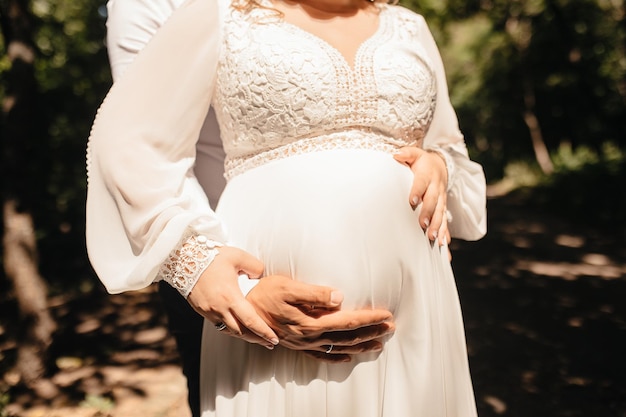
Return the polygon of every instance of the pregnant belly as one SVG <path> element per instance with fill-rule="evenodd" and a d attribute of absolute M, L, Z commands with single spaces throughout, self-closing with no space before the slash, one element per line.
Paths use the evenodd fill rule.
<path fill-rule="evenodd" d="M 237 176 L 229 182 L 221 198 L 217 213 L 225 222 L 231 245 L 243 248 L 261 259 L 265 264 L 265 275 L 281 274 L 303 281 L 341 289 L 345 296 L 344 308 L 372 306 L 395 309 L 407 279 L 412 279 L 411 269 L 420 250 L 427 250 L 429 245 L 417 223 L 417 216 L 408 203 L 408 195 L 412 179 L 412 171 L 394 160 L 391 155 L 381 152 L 365 150 L 336 150 L 310 153 L 268 163 Z"/>

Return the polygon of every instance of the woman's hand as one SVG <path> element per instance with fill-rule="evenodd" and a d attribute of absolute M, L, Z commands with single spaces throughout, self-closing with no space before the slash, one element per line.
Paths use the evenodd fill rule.
<path fill-rule="evenodd" d="M 263 263 L 251 255 L 239 249 L 227 246 L 219 248 L 219 253 L 202 275 L 186 299 L 197 312 L 215 324 L 222 323 L 226 326 L 223 331 L 252 343 L 256 343 L 271 349 L 279 343 L 277 335 L 259 315 L 254 308 L 244 297 L 238 285 L 238 277 L 242 272 L 253 278 L 260 276 L 263 270 Z"/>
<path fill-rule="evenodd" d="M 263 268 L 261 261 L 241 250 L 230 247 L 220 247 L 220 253 L 204 272 L 188 296 L 188 301 L 197 312 L 215 324 L 222 323 L 226 326 L 222 331 L 232 336 L 273 349 L 279 343 L 286 348 L 304 351 L 315 358 L 336 362 L 349 361 L 352 354 L 382 350 L 381 338 L 395 330 L 390 312 L 378 309 L 368 309 L 349 311 L 340 310 L 344 294 L 332 288 L 303 283 L 284 276 L 270 276 L 262 278 L 244 299 L 238 284 L 238 277 L 242 272 L 253 278 L 261 276 Z M 332 354 L 325 354 L 333 344 Z"/>
<path fill-rule="evenodd" d="M 318 359 L 334 362 L 343 362 L 350 361 L 351 355 L 371 351 L 378 351 L 382 349 L 382 337 L 395 331 L 391 313 L 381 309 L 367 309 L 347 311 L 339 310 L 344 295 L 338 290 L 328 287 L 309 284 L 297 281 L 287 277 L 274 275 L 261 278 L 258 284 L 250 291 L 247 298 L 261 316 L 279 336 L 281 346 L 294 350 L 300 350 Z"/>
<path fill-rule="evenodd" d="M 419 215 L 419 224 L 427 233 L 428 238 L 432 241 L 438 240 L 440 245 L 451 242 L 447 222 L 446 210 L 447 194 L 447 169 L 443 158 L 438 153 L 424 150 L 416 147 L 403 147 L 393 156 L 396 160 L 410 167 L 414 174 L 414 180 L 409 197 L 409 202 L 414 210 L 422 202 L 422 206 Z"/>

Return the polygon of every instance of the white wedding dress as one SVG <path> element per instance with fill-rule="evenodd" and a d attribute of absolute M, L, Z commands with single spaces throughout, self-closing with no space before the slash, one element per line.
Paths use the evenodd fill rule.
<path fill-rule="evenodd" d="M 149 51 L 119 84 L 136 87 L 145 82 L 144 94 L 161 94 L 175 104 L 186 90 L 202 105 L 197 116 L 189 116 L 189 107 L 168 106 L 169 111 L 196 126 L 209 103 L 216 110 L 226 154 L 227 185 L 215 214 L 211 213 L 191 172 L 195 129 L 185 132 L 174 126 L 153 126 L 169 114 L 153 104 L 159 97 L 136 99 L 156 112 L 151 118 L 138 111 L 126 117 L 115 107 L 139 105 L 125 103 L 115 86 L 94 125 L 89 154 L 91 218 L 114 218 L 105 228 L 88 219 L 88 241 L 93 264 L 110 291 L 122 291 L 150 284 L 162 260 L 189 227 L 248 251 L 264 261 L 266 275 L 277 274 L 341 289 L 345 296 L 344 308 L 381 307 L 393 312 L 397 331 L 386 340 L 382 352 L 356 355 L 350 363 L 329 364 L 279 346 L 273 351 L 218 333 L 208 321 L 204 328 L 201 386 L 203 416 L 230 417 L 411 417 L 471 417 L 476 415 L 459 302 L 446 248 L 430 244 L 407 200 L 414 173 L 391 156 L 400 146 L 419 146 L 447 154 L 452 235 L 468 239 L 480 238 L 485 232 L 484 176 L 480 167 L 469 160 L 449 99 L 440 57 L 423 18 L 399 6 L 380 5 L 379 29 L 359 48 L 352 67 L 337 50 L 319 38 L 282 20 L 271 10 L 257 9 L 248 14 L 231 10 L 223 0 L 215 10 L 220 19 L 213 31 L 214 43 L 205 64 L 195 64 L 193 53 L 187 64 L 167 64 L 189 68 L 190 80 L 178 90 L 162 76 L 165 92 L 153 92 L 139 68 L 158 55 Z M 116 146 L 135 147 L 124 154 L 130 159 L 141 151 L 140 171 L 158 165 L 140 181 L 129 181 L 127 168 L 113 169 Z M 128 131 L 112 123 L 130 124 L 143 117 L 144 134 L 134 133 L 141 144 L 101 139 Z M 170 36 L 177 29 L 191 27 L 204 7 L 185 6 L 170 25 Z M 207 91 L 192 90 L 202 71 L 207 71 Z M 164 40 L 160 50 L 177 51 L 177 44 Z M 179 136 L 184 144 L 168 142 L 169 134 Z M 198 98 L 208 91 L 209 101 Z M 111 266 L 111 255 L 119 262 Z"/>

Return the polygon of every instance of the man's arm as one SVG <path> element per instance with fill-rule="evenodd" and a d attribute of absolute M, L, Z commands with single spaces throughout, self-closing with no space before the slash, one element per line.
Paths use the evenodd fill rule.
<path fill-rule="evenodd" d="M 156 0 L 152 1 L 138 0 L 108 0 L 107 5 L 107 47 L 113 79 L 117 80 L 128 66 L 170 16 L 176 8 L 182 4 L 185 0 Z"/>

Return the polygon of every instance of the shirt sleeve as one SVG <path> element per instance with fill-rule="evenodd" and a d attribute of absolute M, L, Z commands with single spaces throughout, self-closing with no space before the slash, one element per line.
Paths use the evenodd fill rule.
<path fill-rule="evenodd" d="M 227 241 L 221 223 L 210 207 L 207 197 L 193 173 L 198 136 L 209 108 L 214 84 L 221 35 L 220 12 L 217 0 L 188 0 L 177 9 L 124 71 L 124 76 L 117 79 L 100 108 L 93 124 L 87 151 L 88 182 L 86 240 L 91 264 L 109 292 L 114 293 L 146 287 L 156 279 L 160 267 L 170 252 L 189 231 L 219 242 Z"/>
<path fill-rule="evenodd" d="M 118 80 L 137 55 L 150 41 L 158 30 L 170 17 L 175 10 L 180 7 L 184 0 L 108 0 L 107 5 L 107 48 L 113 79 Z M 208 197 L 212 207 L 216 207 L 219 198 L 225 186 L 224 169 L 224 160 L 225 156 L 221 141 L 219 128 L 214 111 L 210 109 L 200 134 L 196 148 L 197 154 L 194 170 L 197 178 Z"/>
<path fill-rule="evenodd" d="M 452 237 L 468 240 L 476 240 L 482 238 L 486 233 L 486 182 L 483 170 L 480 164 L 470 160 L 464 138 L 458 126 L 458 119 L 450 101 L 444 68 L 440 54 L 434 39 L 424 20 L 420 15 L 420 40 L 430 59 L 434 69 L 437 85 L 437 100 L 433 120 L 424 141 L 424 148 L 441 153 L 446 162 L 448 173 L 448 186 L 447 207 L 450 214 L 449 229 Z"/>
<path fill-rule="evenodd" d="M 107 5 L 107 49 L 112 73 L 114 80 L 118 79 L 123 73 L 126 68 L 134 59 L 138 52 L 142 50 L 158 30 L 181 4 L 185 0 L 161 0 L 157 1 L 133 0 L 108 0 Z"/>

